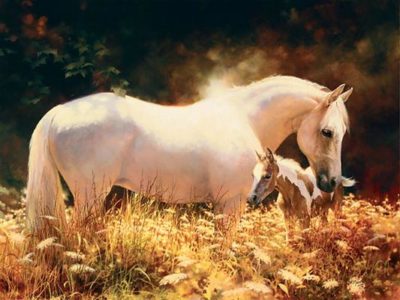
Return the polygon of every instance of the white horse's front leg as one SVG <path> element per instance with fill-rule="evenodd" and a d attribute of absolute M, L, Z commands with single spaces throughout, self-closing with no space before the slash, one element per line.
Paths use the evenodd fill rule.
<path fill-rule="evenodd" d="M 214 212 L 219 215 L 222 214 L 222 218 L 218 219 L 216 223 L 217 228 L 225 234 L 227 242 L 230 244 L 232 241 L 233 236 L 236 231 L 238 225 L 240 221 L 240 219 L 244 212 L 246 207 L 246 198 L 239 195 L 226 200 L 222 202 L 214 203 Z"/>

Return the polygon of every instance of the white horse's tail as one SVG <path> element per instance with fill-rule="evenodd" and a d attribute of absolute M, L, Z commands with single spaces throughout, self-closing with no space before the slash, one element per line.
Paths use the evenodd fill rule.
<path fill-rule="evenodd" d="M 26 205 L 28 228 L 34 233 L 38 233 L 39 230 L 43 230 L 46 224 L 54 224 L 58 227 L 65 224 L 65 207 L 62 194 L 62 187 L 58 172 L 54 161 L 49 150 L 49 130 L 56 110 L 54 107 L 42 118 L 36 127 L 31 138 L 28 168 L 28 178 Z"/>
<path fill-rule="evenodd" d="M 355 185 L 356 184 L 356 180 L 352 179 L 354 178 L 349 178 L 342 176 L 342 186 L 345 187 L 351 187 Z"/>

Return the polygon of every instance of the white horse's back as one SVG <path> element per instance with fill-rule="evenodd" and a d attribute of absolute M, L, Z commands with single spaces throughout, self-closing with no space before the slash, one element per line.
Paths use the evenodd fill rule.
<path fill-rule="evenodd" d="M 203 101 L 193 105 L 178 107 L 168 107 L 145 102 L 131 97 L 122 98 L 110 93 L 105 93 L 85 97 L 59 106 L 52 120 L 49 142 L 52 153 L 58 169 L 77 198 L 82 194 L 88 194 L 87 186 L 100 186 L 96 192 L 103 191 L 102 197 L 114 183 L 133 190 L 147 189 L 149 184 L 156 180 L 153 187 L 159 189 L 156 192 L 165 194 L 163 200 L 169 202 L 185 202 L 202 201 L 206 198 L 214 198 L 223 193 L 227 197 L 241 193 L 244 185 L 250 178 L 237 177 L 238 171 L 250 168 L 255 161 L 253 150 L 260 147 L 257 139 L 249 126 L 232 106 L 212 101 Z"/>

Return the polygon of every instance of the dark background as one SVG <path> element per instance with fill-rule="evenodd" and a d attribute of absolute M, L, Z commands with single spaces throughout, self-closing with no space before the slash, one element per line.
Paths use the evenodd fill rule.
<path fill-rule="evenodd" d="M 74 98 L 96 92 L 113 90 L 118 93 L 126 93 L 151 101 L 168 104 L 193 102 L 202 98 L 210 84 L 220 83 L 228 85 L 246 84 L 273 74 L 295 75 L 334 88 L 343 82 L 356 89 L 347 104 L 351 120 L 351 135 L 345 137 L 343 153 L 343 174 L 353 176 L 358 180 L 357 191 L 361 196 L 380 201 L 387 196 L 397 201 L 399 190 L 399 53 L 398 8 L 397 1 L 224 1 L 207 0 L 189 1 L 108 1 L 80 0 L 68 1 L 32 0 L 14 1 L 0 0 L 0 199 L 9 202 L 26 183 L 26 168 L 29 138 L 37 122 L 49 108 Z M 303 160 L 293 144 L 293 136 L 282 149 L 283 153 Z"/>

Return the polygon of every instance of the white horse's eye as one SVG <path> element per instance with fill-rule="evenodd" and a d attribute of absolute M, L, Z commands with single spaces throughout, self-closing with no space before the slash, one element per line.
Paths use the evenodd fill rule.
<path fill-rule="evenodd" d="M 332 138 L 333 134 L 333 131 L 329 129 L 322 129 L 321 132 L 322 135 L 327 138 Z"/>

